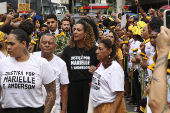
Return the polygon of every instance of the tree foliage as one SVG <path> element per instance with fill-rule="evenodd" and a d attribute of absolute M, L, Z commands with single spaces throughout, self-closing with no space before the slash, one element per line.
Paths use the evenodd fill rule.
<path fill-rule="evenodd" d="M 113 7 L 109 7 L 108 10 L 109 13 L 111 14 L 113 10 Z"/>

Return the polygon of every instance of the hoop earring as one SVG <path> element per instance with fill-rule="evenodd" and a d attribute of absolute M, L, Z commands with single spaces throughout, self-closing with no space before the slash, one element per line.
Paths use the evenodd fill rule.
<path fill-rule="evenodd" d="M 85 34 L 84 41 L 86 41 L 87 36 Z"/>

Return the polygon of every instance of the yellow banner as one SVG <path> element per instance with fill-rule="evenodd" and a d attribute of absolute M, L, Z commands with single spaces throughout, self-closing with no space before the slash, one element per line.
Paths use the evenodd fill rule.
<path fill-rule="evenodd" d="M 19 3 L 18 6 L 19 12 L 29 12 L 30 10 L 30 4 L 23 3 Z"/>

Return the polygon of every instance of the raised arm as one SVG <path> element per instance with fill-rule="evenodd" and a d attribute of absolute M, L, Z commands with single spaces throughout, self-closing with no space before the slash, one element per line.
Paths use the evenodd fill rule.
<path fill-rule="evenodd" d="M 167 62 L 170 44 L 170 30 L 165 27 L 162 26 L 161 28 L 161 32 L 158 36 L 156 40 L 158 51 L 158 56 L 156 62 L 156 64 L 152 79 L 151 84 L 151 86 L 149 96 L 149 105 L 153 113 L 169 113 L 170 111 L 168 106 L 167 105 L 167 70 Z"/>
<path fill-rule="evenodd" d="M 6 17 L 6 19 L 4 23 L 0 28 L 5 25 L 10 24 L 11 21 L 14 17 L 10 14 L 9 13 Z"/>
<path fill-rule="evenodd" d="M 54 81 L 48 84 L 44 85 L 47 93 L 47 95 L 45 103 L 44 113 L 50 113 L 55 102 L 56 96 L 56 88 L 55 79 Z"/>
<path fill-rule="evenodd" d="M 141 7 L 138 0 L 135 0 L 135 4 L 136 4 L 140 13 L 141 13 L 144 17 L 146 13 L 144 11 Z"/>

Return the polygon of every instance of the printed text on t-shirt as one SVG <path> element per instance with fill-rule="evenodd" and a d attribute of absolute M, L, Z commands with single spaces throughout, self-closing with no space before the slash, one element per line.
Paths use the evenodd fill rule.
<path fill-rule="evenodd" d="M 16 71 L 12 71 L 10 72 L 5 72 L 5 74 L 3 74 L 4 76 L 1 80 L 2 83 L 3 81 L 3 86 L 1 87 L 5 89 L 7 88 L 12 89 L 10 88 L 19 89 L 34 89 L 35 87 L 35 74 L 34 72 L 30 72 Z"/>
<path fill-rule="evenodd" d="M 81 56 L 83 57 L 79 56 L 72 56 L 71 59 L 71 70 L 76 70 L 85 69 L 89 69 L 90 67 L 90 56 Z"/>
<path fill-rule="evenodd" d="M 101 75 L 97 74 L 99 73 L 94 72 L 92 79 L 92 83 L 91 88 L 96 90 L 100 90 L 100 81 Z"/>

